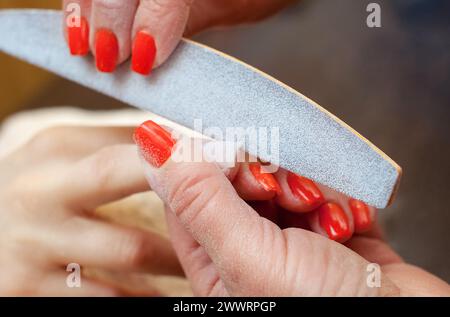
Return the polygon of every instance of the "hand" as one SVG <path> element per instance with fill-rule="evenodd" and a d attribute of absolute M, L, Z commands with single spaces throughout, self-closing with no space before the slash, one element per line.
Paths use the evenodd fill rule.
<path fill-rule="evenodd" d="M 182 274 L 178 261 L 169 241 L 155 233 L 102 221 L 93 214 L 96 207 L 148 189 L 135 147 L 131 142 L 132 130 L 128 128 L 100 128 L 63 127 L 44 130 L 22 148 L 0 162 L 0 295 L 81 296 L 103 296 L 127 294 L 121 287 L 83 276 L 80 289 L 66 287 L 66 266 L 70 263 L 78 263 L 82 269 L 91 268 L 120 273 L 142 272 Z"/>
<path fill-rule="evenodd" d="M 450 288 L 447 283 L 416 267 L 407 264 L 374 232 L 352 238 L 345 246 L 320 235 L 330 234 L 336 240 L 335 232 L 343 240 L 350 237 L 347 232 L 357 218 L 351 215 L 353 210 L 360 212 L 365 204 L 357 203 L 358 208 L 351 208 L 344 197 L 331 191 L 324 192 L 322 201 L 312 183 L 303 181 L 295 192 L 304 194 L 295 196 L 287 184 L 285 171 L 278 171 L 275 180 L 274 175 L 253 173 L 245 164 L 241 164 L 238 171 L 230 170 L 224 175 L 220 164 L 208 163 L 209 159 L 201 162 L 183 162 L 173 159 L 172 151 L 190 153 L 193 142 L 175 142 L 171 135 L 153 122 L 146 122 L 136 130 L 135 138 L 144 159 L 145 173 L 152 187 L 166 203 L 169 228 L 174 247 L 195 293 L 199 295 L 232 296 L 335 296 L 442 295 L 449 296 Z M 380 287 L 369 287 L 367 267 L 373 261 L 381 266 Z M 295 227 L 304 222 L 306 217 L 313 232 Z M 253 207 L 241 198 L 261 200 Z M 305 214 L 307 207 L 315 204 L 312 211 Z M 273 221 L 260 216 L 257 211 L 261 211 Z M 309 195 L 313 204 L 308 205 L 305 198 Z M 280 220 L 287 229 L 282 229 L 277 224 Z M 285 208 L 298 212 L 289 214 Z M 276 206 L 271 199 L 278 197 Z M 322 226 L 330 230 L 318 229 Z"/>
<path fill-rule="evenodd" d="M 210 27 L 228 25 L 254 21 L 275 13 L 293 0 L 143 0 L 63 0 L 63 6 L 65 13 L 65 32 L 72 55 L 85 55 L 91 50 L 95 56 L 98 70 L 104 72 L 113 72 L 117 64 L 121 64 L 132 55 L 132 67 L 134 71 L 147 76 L 153 67 L 161 65 L 173 51 L 183 35 L 189 36 Z M 75 9 L 74 4 L 79 6 L 81 13 Z"/>

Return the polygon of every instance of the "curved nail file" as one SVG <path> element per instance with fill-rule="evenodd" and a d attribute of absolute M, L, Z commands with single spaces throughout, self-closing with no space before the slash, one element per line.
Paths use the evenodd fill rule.
<path fill-rule="evenodd" d="M 202 119 L 203 128 L 218 127 L 224 130 L 228 127 L 256 128 L 261 127 L 279 127 L 280 134 L 279 153 L 279 162 L 282 167 L 305 176 L 343 193 L 379 208 L 384 208 L 391 202 L 401 174 L 401 168 L 382 152 L 343 122 L 306 97 L 267 75 L 235 59 L 202 45 L 189 41 L 183 40 L 170 59 L 147 78 L 135 74 L 129 70 L 129 63 L 119 67 L 114 74 L 103 74 L 96 71 L 92 57 L 76 58 L 70 56 L 61 29 L 62 17 L 60 12 L 51 10 L 2 10 L 0 14 L 0 50 L 66 78 L 134 106 L 148 110 L 190 128 L 194 128 L 194 119 Z M 266 161 L 274 161 L 273 153 L 259 156 Z M 253 155 L 251 148 L 246 143 L 246 148 Z"/>

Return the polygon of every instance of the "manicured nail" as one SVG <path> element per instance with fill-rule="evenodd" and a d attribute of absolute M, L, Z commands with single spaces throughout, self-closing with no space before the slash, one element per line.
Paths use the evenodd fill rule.
<path fill-rule="evenodd" d="M 262 173 L 261 167 L 262 169 L 262 167 L 260 163 L 249 163 L 249 168 L 251 172 L 257 181 L 264 189 L 265 190 L 269 192 L 275 192 L 276 194 L 280 194 L 281 192 L 281 188 L 277 181 L 273 175 L 269 173 Z"/>
<path fill-rule="evenodd" d="M 317 207 L 324 202 L 324 198 L 321 192 L 317 186 L 313 181 L 309 179 L 293 173 L 289 172 L 287 176 L 287 182 L 294 196 L 310 207 Z"/>
<path fill-rule="evenodd" d="M 96 59 L 96 63 L 97 69 L 101 72 L 113 72 L 115 69 L 117 64 L 119 48 L 117 38 L 114 33 L 106 29 L 100 29 L 96 32 L 95 41 Z"/>
<path fill-rule="evenodd" d="M 338 204 L 332 203 L 326 203 L 321 206 L 318 210 L 319 214 L 319 223 L 321 227 L 325 230 L 330 239 L 337 241 L 342 241 L 350 237 L 351 235 L 350 227 L 348 218 L 344 211 Z"/>
<path fill-rule="evenodd" d="M 150 74 L 155 60 L 157 50 L 154 38 L 150 35 L 141 31 L 142 32 L 138 32 L 135 38 L 132 51 L 132 70 L 140 74 L 145 75 Z"/>
<path fill-rule="evenodd" d="M 67 31 L 68 41 L 71 54 L 75 56 L 77 55 L 80 56 L 86 55 L 89 51 L 89 26 L 86 18 L 80 17 L 80 26 L 68 26 Z"/>
<path fill-rule="evenodd" d="M 146 121 L 135 130 L 134 137 L 134 141 L 140 148 L 142 154 L 146 161 L 155 167 L 159 168 L 161 166 L 169 159 L 172 153 L 172 149 L 176 143 L 176 142 L 167 131 L 153 121 Z"/>
<path fill-rule="evenodd" d="M 363 202 L 358 200 L 352 199 L 350 199 L 349 202 L 350 209 L 351 209 L 354 221 L 355 231 L 359 232 L 363 232 L 369 230 L 372 224 L 372 221 L 370 216 L 370 212 L 368 206 Z"/>

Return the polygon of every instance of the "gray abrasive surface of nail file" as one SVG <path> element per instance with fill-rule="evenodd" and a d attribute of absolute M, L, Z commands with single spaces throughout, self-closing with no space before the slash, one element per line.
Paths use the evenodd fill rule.
<path fill-rule="evenodd" d="M 129 64 L 121 65 L 114 74 L 104 74 L 96 71 L 92 57 L 76 58 L 70 56 L 63 37 L 61 12 L 51 10 L 27 10 L 1 10 L 0 15 L 0 50 L 66 78 L 134 106 L 162 116 L 189 128 L 194 128 L 194 119 L 201 119 L 203 128 L 216 127 L 224 130 L 228 127 L 255 128 L 268 127 L 279 127 L 280 136 L 279 151 L 279 162 L 282 167 L 305 176 L 345 194 L 379 208 L 385 208 L 391 201 L 397 187 L 401 173 L 400 167 L 382 152 L 343 122 L 306 97 L 267 75 L 233 58 L 200 44 L 183 40 L 169 60 L 149 77 L 144 77 L 131 72 Z M 246 148 L 251 154 L 260 156 L 265 161 L 274 161 L 277 157 L 272 153 L 252 153 L 251 147 L 246 143 Z"/>

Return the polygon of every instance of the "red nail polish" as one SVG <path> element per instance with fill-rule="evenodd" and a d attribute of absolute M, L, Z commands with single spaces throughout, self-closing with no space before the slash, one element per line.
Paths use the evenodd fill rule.
<path fill-rule="evenodd" d="M 291 172 L 289 172 L 287 176 L 287 182 L 293 194 L 299 199 L 307 205 L 311 207 L 317 207 L 324 202 L 324 198 L 321 192 L 315 183 L 311 180 L 307 178 L 298 175 Z"/>
<path fill-rule="evenodd" d="M 106 29 L 100 29 L 96 32 L 95 43 L 96 57 L 96 61 L 97 69 L 102 72 L 112 72 L 115 70 L 118 58 L 119 47 L 117 38 L 114 33 Z"/>
<path fill-rule="evenodd" d="M 325 230 L 330 239 L 337 241 L 342 241 L 350 237 L 351 233 L 348 218 L 344 211 L 338 204 L 332 203 L 326 203 L 321 206 L 318 210 L 319 214 L 319 223 L 321 227 Z"/>
<path fill-rule="evenodd" d="M 157 50 L 154 38 L 150 35 L 141 31 L 142 32 L 138 32 L 135 38 L 132 51 L 132 70 L 140 74 L 146 75 L 150 74 L 155 60 Z"/>
<path fill-rule="evenodd" d="M 359 232 L 363 232 L 369 230 L 371 226 L 372 222 L 370 215 L 370 212 L 368 206 L 363 202 L 358 200 L 352 199 L 350 199 L 349 202 L 350 209 L 351 209 L 354 221 L 355 231 Z"/>
<path fill-rule="evenodd" d="M 89 26 L 86 18 L 80 17 L 80 26 L 67 26 L 67 32 L 68 40 L 70 51 L 72 55 L 77 55 L 81 56 L 86 55 L 89 51 Z"/>
<path fill-rule="evenodd" d="M 257 181 L 264 189 L 265 190 L 271 192 L 275 192 L 276 194 L 280 194 L 281 192 L 281 188 L 277 181 L 273 175 L 269 173 L 262 173 L 261 169 L 262 167 L 260 163 L 249 163 L 249 168 L 251 172 Z"/>
<path fill-rule="evenodd" d="M 134 137 L 135 143 L 140 147 L 143 157 L 152 165 L 159 168 L 161 166 L 169 159 L 172 153 L 172 149 L 176 143 L 169 133 L 153 121 L 146 121 L 135 130 Z"/>

